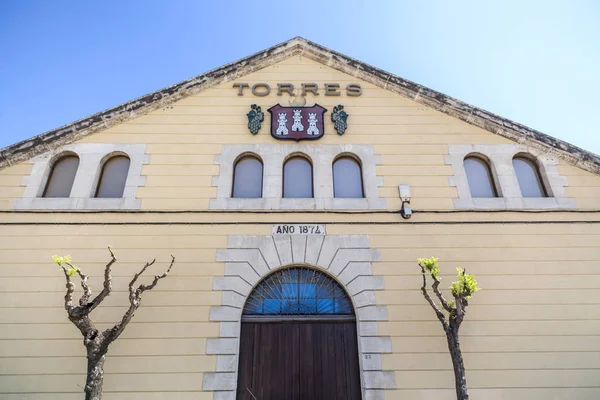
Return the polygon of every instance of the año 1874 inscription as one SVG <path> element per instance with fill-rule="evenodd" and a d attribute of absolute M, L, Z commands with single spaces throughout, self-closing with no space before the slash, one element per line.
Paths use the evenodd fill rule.
<path fill-rule="evenodd" d="M 272 226 L 272 235 L 326 235 L 325 224 L 278 224 Z"/>

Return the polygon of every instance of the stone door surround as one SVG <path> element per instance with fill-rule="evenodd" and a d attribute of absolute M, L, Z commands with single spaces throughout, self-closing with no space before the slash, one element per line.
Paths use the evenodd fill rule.
<path fill-rule="evenodd" d="M 372 262 L 380 260 L 380 250 L 370 248 L 369 235 L 329 235 L 323 236 L 289 235 L 260 236 L 234 235 L 228 237 L 228 247 L 217 251 L 217 260 L 225 263 L 225 276 L 213 278 L 213 290 L 222 291 L 222 305 L 211 307 L 210 320 L 220 322 L 220 337 L 208 339 L 206 353 L 217 356 L 216 372 L 204 374 L 203 391 L 214 391 L 214 400 L 234 400 L 236 395 L 240 329 L 242 312 L 246 299 L 256 285 L 272 271 L 294 265 L 308 266 L 327 273 L 342 285 L 352 300 L 356 311 L 361 385 L 364 399 L 375 400 L 383 399 L 385 389 L 396 389 L 394 372 L 382 370 L 382 354 L 391 352 L 391 338 L 378 335 L 378 321 L 388 321 L 387 306 L 376 306 L 375 291 L 384 289 L 383 277 L 372 275 Z"/>

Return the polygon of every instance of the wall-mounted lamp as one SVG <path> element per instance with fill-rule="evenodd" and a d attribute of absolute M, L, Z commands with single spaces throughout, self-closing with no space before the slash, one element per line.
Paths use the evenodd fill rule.
<path fill-rule="evenodd" d="M 410 206 L 411 194 L 410 190 L 410 186 L 406 184 L 401 184 L 398 186 L 400 198 L 402 202 L 402 204 L 400 212 L 401 216 L 405 219 L 410 219 L 412 215 L 412 210 Z"/>

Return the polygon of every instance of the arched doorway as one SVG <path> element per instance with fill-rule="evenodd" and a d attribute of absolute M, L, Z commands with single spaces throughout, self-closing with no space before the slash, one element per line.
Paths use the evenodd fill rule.
<path fill-rule="evenodd" d="M 334 279 L 315 269 L 303 267 L 293 267 L 279 270 L 269 275 L 258 284 L 247 299 L 242 317 L 237 393 L 237 400 L 361 400 L 361 391 L 355 313 L 350 299 L 344 290 Z"/>

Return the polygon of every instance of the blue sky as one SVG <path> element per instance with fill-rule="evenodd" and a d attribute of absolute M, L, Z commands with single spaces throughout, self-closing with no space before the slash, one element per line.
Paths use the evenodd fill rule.
<path fill-rule="evenodd" d="M 485 1 L 478 0 L 314 1 L 220 1 L 164 0 L 40 1 L 4 0 L 0 2 L 0 148 L 25 139 L 217 67 L 296 36 L 301 36 L 335 50 L 594 152 L 600 154 L 600 129 L 596 119 L 600 112 L 600 2 L 596 0 L 519 0 Z"/>

